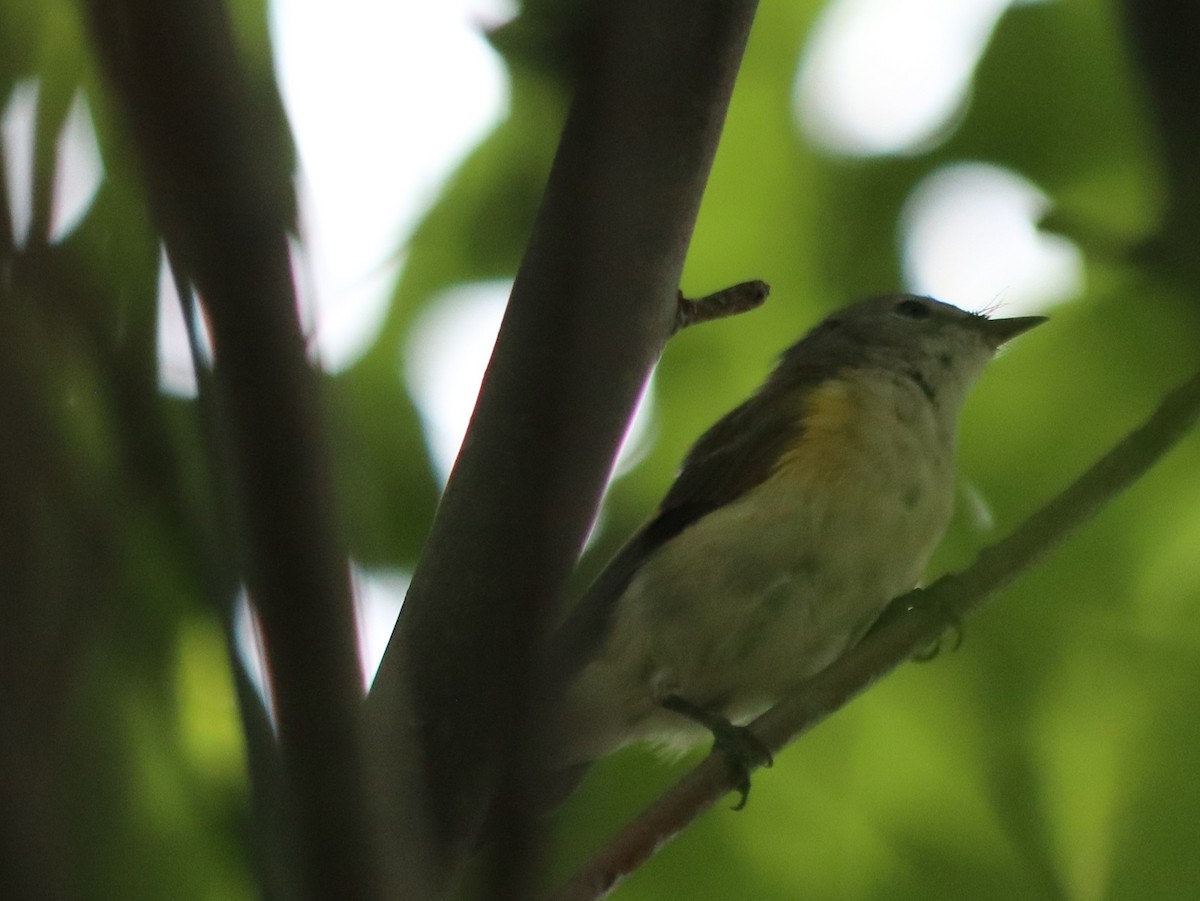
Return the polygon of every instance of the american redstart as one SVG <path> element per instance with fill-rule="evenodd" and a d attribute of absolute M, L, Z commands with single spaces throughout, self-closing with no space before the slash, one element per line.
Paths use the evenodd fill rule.
<path fill-rule="evenodd" d="M 783 354 L 773 372 L 753 396 L 719 420 L 693 445 L 663 502 L 594 581 L 551 640 L 552 671 L 562 682 L 560 721 L 549 755 L 555 769 L 574 769 L 633 742 L 648 741 L 683 750 L 726 724 L 746 723 L 795 685 L 830 664 L 861 638 L 892 599 L 915 586 L 948 525 L 954 503 L 956 434 L 960 410 L 969 389 L 1001 345 L 1045 320 L 1044 316 L 993 319 L 924 297 L 904 294 L 865 299 L 830 315 Z"/>

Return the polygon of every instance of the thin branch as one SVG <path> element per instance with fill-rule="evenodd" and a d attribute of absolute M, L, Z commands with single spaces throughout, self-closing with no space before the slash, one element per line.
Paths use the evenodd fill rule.
<path fill-rule="evenodd" d="M 584 541 L 632 408 L 673 324 L 679 277 L 756 4 L 753 0 L 609 0 L 581 5 L 587 17 L 579 42 L 572 107 L 466 439 L 446 490 L 368 703 L 371 726 L 408 783 L 395 789 L 397 796 L 437 798 L 427 809 L 436 831 L 435 884 L 445 884 L 472 845 L 485 811 L 489 811 L 495 859 L 494 897 L 527 897 L 523 884 L 530 858 L 525 742 L 534 740 L 526 715 L 534 651 Z"/>
<path fill-rule="evenodd" d="M 829 716 L 876 681 L 934 642 L 945 629 L 991 599 L 1150 469 L 1200 419 L 1200 373 L 1168 395 L 1151 417 L 1007 538 L 983 551 L 970 567 L 898 598 L 860 644 L 750 724 L 751 731 L 771 752 L 776 752 Z M 732 771 L 724 754 L 713 753 L 637 817 L 579 869 L 550 901 L 589 901 L 602 897 L 737 784 L 738 774 Z"/>
<path fill-rule="evenodd" d="M 232 473 L 233 499 L 247 586 L 260 615 L 266 639 L 289 814 L 279 825 L 303 894 L 312 897 L 379 898 L 382 878 L 367 803 L 358 701 L 361 692 L 348 573 L 335 526 L 328 455 L 323 438 L 315 375 L 306 361 L 291 279 L 286 233 L 294 220 L 290 148 L 278 98 L 247 76 L 223 5 L 217 0 L 87 0 L 92 41 L 141 159 L 151 208 L 172 255 L 202 296 L 211 322 L 216 354 L 215 376 Z"/>
<path fill-rule="evenodd" d="M 694 325 L 746 312 L 762 305 L 770 294 L 770 286 L 761 280 L 755 280 L 738 284 L 698 299 L 688 299 L 680 292 L 678 296 L 676 317 L 672 334 Z"/>
<path fill-rule="evenodd" d="M 298 876 L 287 853 L 285 836 L 279 826 L 287 817 L 288 790 L 284 782 L 278 744 L 266 707 L 239 660 L 237 631 L 233 603 L 244 564 L 241 558 L 242 550 L 233 539 L 237 527 L 230 506 L 235 493 L 231 477 L 233 471 L 215 381 L 203 348 L 206 327 L 202 320 L 193 286 L 169 252 L 166 261 L 172 276 L 187 336 L 189 354 L 198 388 L 197 409 L 210 483 L 213 487 L 213 516 L 206 538 L 213 543 L 211 548 L 198 544 L 197 550 L 204 558 L 204 593 L 209 604 L 223 620 L 229 665 L 233 673 L 245 747 L 255 829 L 253 853 L 260 894 L 265 899 L 286 899 L 299 897 Z"/>

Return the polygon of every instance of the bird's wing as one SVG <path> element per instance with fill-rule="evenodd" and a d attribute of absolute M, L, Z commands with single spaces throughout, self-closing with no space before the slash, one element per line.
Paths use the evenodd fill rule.
<path fill-rule="evenodd" d="M 722 418 L 697 441 L 686 457 L 680 471 L 654 516 L 629 539 L 594 581 L 557 630 L 550 645 L 550 673 L 567 680 L 592 657 L 608 633 L 616 603 L 644 562 L 660 547 L 712 511 L 727 504 L 769 478 L 779 457 L 798 437 L 802 423 L 777 404 L 768 402 L 760 392 Z"/>

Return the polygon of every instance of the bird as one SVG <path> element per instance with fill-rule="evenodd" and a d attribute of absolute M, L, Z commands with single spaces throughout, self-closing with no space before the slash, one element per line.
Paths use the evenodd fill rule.
<path fill-rule="evenodd" d="M 915 587 L 951 520 L 955 493 L 955 450 L 960 412 L 969 390 L 1002 345 L 1046 320 L 1041 316 L 994 318 L 911 293 L 865 299 L 832 313 L 783 353 L 769 376 L 750 398 L 722 417 L 694 443 L 657 510 L 617 552 L 551 635 L 547 668 L 557 687 L 557 721 L 545 753 L 571 788 L 590 763 L 627 745 L 645 742 L 677 754 L 714 735 L 719 745 L 799 683 L 828 666 L 860 640 L 894 598 Z"/>

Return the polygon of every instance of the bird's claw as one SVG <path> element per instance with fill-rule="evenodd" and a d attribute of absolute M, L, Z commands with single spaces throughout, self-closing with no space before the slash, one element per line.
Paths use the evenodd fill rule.
<path fill-rule="evenodd" d="M 962 645 L 964 637 L 964 628 L 960 618 L 952 615 L 947 617 L 947 622 L 944 632 L 932 641 L 927 647 L 913 655 L 913 660 L 922 663 L 931 661 L 942 652 L 945 634 L 949 632 L 954 636 L 949 648 L 950 653 L 957 651 Z"/>
<path fill-rule="evenodd" d="M 736 779 L 736 787 L 740 795 L 739 801 L 732 809 L 736 811 L 745 808 L 750 790 L 750 774 L 757 767 L 772 767 L 774 758 L 764 743 L 746 727 L 731 723 L 726 717 L 674 694 L 662 701 L 662 706 L 680 714 L 707 728 L 714 736 L 713 752 L 722 751 Z"/>
<path fill-rule="evenodd" d="M 736 779 L 735 787 L 739 793 L 739 800 L 731 809 L 739 812 L 746 806 L 751 786 L 750 773 L 757 767 L 773 767 L 773 757 L 768 748 L 747 727 L 735 725 L 726 721 L 723 726 L 713 729 L 714 739 L 713 752 L 722 751 L 731 770 Z"/>

